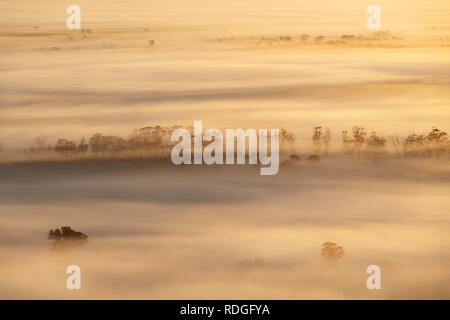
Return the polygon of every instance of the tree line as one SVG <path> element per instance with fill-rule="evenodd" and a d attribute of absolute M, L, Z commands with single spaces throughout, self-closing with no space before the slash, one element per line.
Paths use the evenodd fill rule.
<path fill-rule="evenodd" d="M 82 137 L 78 143 L 65 138 L 58 139 L 55 145 L 47 145 L 43 137 L 36 138 L 33 145 L 28 151 L 34 152 L 45 151 L 67 155 L 93 153 L 121 153 L 133 151 L 146 151 L 161 155 L 169 155 L 173 144 L 170 140 L 172 132 L 183 126 L 177 125 L 165 127 L 161 126 L 145 127 L 136 129 L 126 138 L 114 135 L 105 135 L 97 132 L 88 139 Z M 390 136 L 390 141 L 397 156 L 414 157 L 412 158 L 450 155 L 450 141 L 447 133 L 434 126 L 428 133 L 420 134 L 413 132 L 403 139 L 398 136 Z M 373 130 L 369 133 L 363 126 L 354 126 L 349 130 L 342 130 L 341 135 L 341 144 L 334 148 L 340 150 L 346 155 L 379 155 L 386 154 L 388 140 Z M 317 126 L 312 129 L 311 154 L 316 155 L 327 155 L 331 148 L 331 129 Z M 285 129 L 280 129 L 280 146 L 282 150 L 295 150 L 296 135 Z M 191 133 L 194 138 L 193 128 L 187 128 Z"/>

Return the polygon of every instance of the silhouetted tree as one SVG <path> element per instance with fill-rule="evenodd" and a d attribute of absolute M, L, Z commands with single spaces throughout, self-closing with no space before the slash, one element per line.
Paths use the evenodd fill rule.
<path fill-rule="evenodd" d="M 47 239 L 53 241 L 52 246 L 52 250 L 58 249 L 59 250 L 63 250 L 84 244 L 88 240 L 88 236 L 82 232 L 78 232 L 67 226 L 64 226 L 60 229 L 56 228 L 55 230 L 51 229 L 48 234 Z"/>
<path fill-rule="evenodd" d="M 404 153 L 406 157 L 419 157 L 425 154 L 424 153 L 424 152 L 426 144 L 426 137 L 423 135 L 419 135 L 415 133 L 411 133 L 411 134 L 407 136 L 407 138 L 403 141 Z"/>
<path fill-rule="evenodd" d="M 98 133 L 94 135 L 89 139 L 89 146 L 93 152 L 118 152 L 126 150 L 127 146 L 126 142 L 123 138 L 115 136 L 105 136 Z"/>
<path fill-rule="evenodd" d="M 347 154 L 351 154 L 356 153 L 359 155 L 360 153 L 365 140 L 366 133 L 364 127 L 357 126 L 353 126 L 352 129 L 353 139 L 348 138 L 348 131 L 344 130 L 343 132 L 342 130 L 343 144 L 343 148 L 345 153 Z"/>
<path fill-rule="evenodd" d="M 321 140 L 322 134 L 321 129 L 322 131 L 322 127 L 314 127 L 313 130 L 312 143 L 313 141 L 313 152 L 317 155 L 319 155 L 321 151 L 322 142 Z"/>
<path fill-rule="evenodd" d="M 375 131 L 372 131 L 370 136 L 366 139 L 367 151 L 370 155 L 379 155 L 384 153 L 385 151 L 386 140 L 383 138 L 378 136 Z"/>
<path fill-rule="evenodd" d="M 54 148 L 55 151 L 62 153 L 68 153 L 72 152 L 76 150 L 76 146 L 74 142 L 66 139 L 58 139 L 58 140 Z"/>
<path fill-rule="evenodd" d="M 358 155 L 360 154 L 362 147 L 365 141 L 365 139 L 366 133 L 364 127 L 357 126 L 353 126 L 352 129 L 353 134 L 355 151 L 359 154 Z"/>
<path fill-rule="evenodd" d="M 427 145 L 428 146 L 427 151 L 429 154 L 433 154 L 437 156 L 439 156 L 447 152 L 448 152 L 449 146 L 449 142 L 447 133 L 440 130 L 434 127 L 433 127 L 426 137 Z"/>
<path fill-rule="evenodd" d="M 88 151 L 89 145 L 85 142 L 85 138 L 83 137 L 80 141 L 80 142 L 77 149 L 79 152 L 86 153 Z"/>
<path fill-rule="evenodd" d="M 292 133 L 285 129 L 281 129 L 280 132 L 280 143 L 283 149 L 289 149 L 290 152 L 294 152 L 294 146 L 296 138 L 295 134 Z"/>

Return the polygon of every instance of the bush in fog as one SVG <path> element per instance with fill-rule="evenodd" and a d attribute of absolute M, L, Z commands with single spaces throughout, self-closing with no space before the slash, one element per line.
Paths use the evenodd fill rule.
<path fill-rule="evenodd" d="M 81 232 L 78 232 L 72 229 L 72 228 L 68 226 L 64 226 L 60 229 L 56 228 L 55 230 L 52 229 L 50 230 L 47 238 L 50 240 L 75 240 L 73 239 L 80 240 L 85 240 L 89 237 L 87 235 Z"/>
<path fill-rule="evenodd" d="M 58 139 L 58 140 L 54 148 L 55 151 L 62 153 L 69 153 L 75 151 L 77 148 L 74 142 L 66 139 Z"/>
<path fill-rule="evenodd" d="M 427 151 L 429 155 L 433 155 L 439 156 L 448 153 L 450 145 L 449 142 L 447 133 L 440 130 L 434 127 L 433 127 L 426 137 L 427 147 Z"/>
<path fill-rule="evenodd" d="M 403 142 L 404 154 L 409 157 L 414 157 L 421 156 L 425 148 L 426 143 L 426 139 L 424 135 L 419 135 L 415 133 L 411 133 Z"/>
<path fill-rule="evenodd" d="M 321 44 L 323 42 L 324 38 L 324 36 L 317 36 L 316 38 L 315 36 L 314 42 L 315 40 L 315 44 Z"/>
<path fill-rule="evenodd" d="M 403 142 L 404 154 L 407 157 L 419 157 L 440 156 L 446 154 L 450 151 L 450 145 L 447 133 L 438 129 L 434 127 L 427 135 L 421 134 L 412 133 L 405 138 Z"/>
<path fill-rule="evenodd" d="M 295 144 L 296 138 L 295 134 L 292 133 L 285 129 L 281 129 L 280 132 L 280 148 L 286 150 L 291 151 L 289 152 L 294 152 L 295 148 Z"/>
<path fill-rule="evenodd" d="M 349 137 L 348 132 L 347 130 L 342 131 L 343 145 L 344 152 L 347 154 L 351 154 L 355 153 L 359 155 L 364 144 L 365 140 L 366 133 L 364 127 L 358 126 L 354 126 L 353 125 L 352 130 L 353 139 Z"/>
<path fill-rule="evenodd" d="M 312 148 L 313 154 L 318 156 L 323 152 L 325 155 L 328 154 L 329 146 L 330 148 L 331 134 L 330 129 L 326 127 L 325 132 L 322 132 L 322 128 L 323 127 L 319 126 L 313 128 L 312 141 Z"/>
<path fill-rule="evenodd" d="M 128 147 L 132 149 L 145 149 L 158 150 L 162 152 L 165 151 L 170 144 L 170 137 L 173 131 L 181 126 L 166 127 L 156 126 L 154 127 L 146 127 L 138 129 L 135 129 L 133 133 L 129 137 L 127 141 Z"/>
<path fill-rule="evenodd" d="M 309 39 L 309 35 L 307 34 L 301 34 L 300 37 L 301 42 L 306 43 L 307 43 L 308 39 Z"/>
<path fill-rule="evenodd" d="M 379 155 L 385 153 L 386 139 L 383 138 L 377 135 L 375 131 L 372 131 L 369 137 L 365 140 L 366 144 L 366 150 L 369 154 L 370 155 Z"/>
<path fill-rule="evenodd" d="M 84 136 L 80 141 L 80 143 L 78 145 L 77 150 L 82 153 L 86 153 L 88 150 L 89 146 L 86 142 Z"/>
<path fill-rule="evenodd" d="M 59 249 L 63 250 L 69 248 L 78 246 L 84 244 L 88 240 L 88 236 L 84 233 L 73 230 L 72 227 L 64 226 L 60 229 L 56 228 L 55 230 L 51 229 L 48 234 L 47 239 L 53 241 L 52 245 L 52 249 Z"/>
<path fill-rule="evenodd" d="M 336 243 L 332 242 L 326 242 L 321 245 L 321 255 L 325 261 L 330 262 L 337 262 L 345 255 L 343 247 L 337 245 Z"/>
<path fill-rule="evenodd" d="M 322 138 L 322 127 L 314 127 L 313 130 L 312 140 L 313 146 L 313 153 L 317 154 L 316 155 L 320 154 L 322 145 L 321 136 Z"/>
<path fill-rule="evenodd" d="M 116 136 L 109 135 L 109 136 L 104 135 L 97 133 L 92 136 L 89 140 L 89 144 L 91 151 L 96 152 L 113 152 L 124 151 L 127 147 L 126 142 L 123 138 Z"/>

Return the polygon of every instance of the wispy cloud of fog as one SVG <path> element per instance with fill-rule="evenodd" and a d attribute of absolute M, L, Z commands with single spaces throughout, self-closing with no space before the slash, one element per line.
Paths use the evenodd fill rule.
<path fill-rule="evenodd" d="M 447 191 L 449 180 L 447 164 L 431 160 L 406 162 L 401 160 L 376 164 L 356 160 L 351 163 L 331 160 L 317 165 L 281 168 L 279 174 L 268 179 L 259 176 L 256 167 L 178 167 L 137 164 L 131 165 L 126 161 L 85 163 L 67 162 L 2 165 L 0 221 L 5 231 L 0 235 L 1 272 L 9 276 L 0 278 L 2 298 L 323 298 L 448 298 L 450 293 L 447 269 L 450 263 L 447 253 L 450 248 Z M 58 254 L 50 252 L 50 243 L 45 238 L 48 229 L 68 225 L 89 235 L 89 242 L 82 247 Z M 65 289 L 65 266 L 76 263 L 83 269 L 83 290 L 79 293 L 72 293 Z M 326 241 L 333 241 L 344 247 L 346 254 L 336 265 L 325 264 L 320 255 L 320 245 Z M 365 269 L 370 263 L 382 267 L 382 290 L 378 292 L 367 291 Z"/>

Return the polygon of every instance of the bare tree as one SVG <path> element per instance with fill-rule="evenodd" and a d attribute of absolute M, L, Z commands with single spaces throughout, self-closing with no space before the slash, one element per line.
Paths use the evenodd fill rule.
<path fill-rule="evenodd" d="M 322 127 L 318 126 L 320 127 L 314 127 L 313 130 L 312 140 L 313 144 L 313 152 L 317 155 L 319 155 L 321 153 L 322 141 L 321 139 L 322 135 Z"/>
<path fill-rule="evenodd" d="M 385 151 L 386 141 L 385 139 L 377 135 L 375 131 L 372 131 L 370 136 L 366 139 L 367 152 L 371 155 L 373 156 L 380 155 L 384 154 Z"/>

